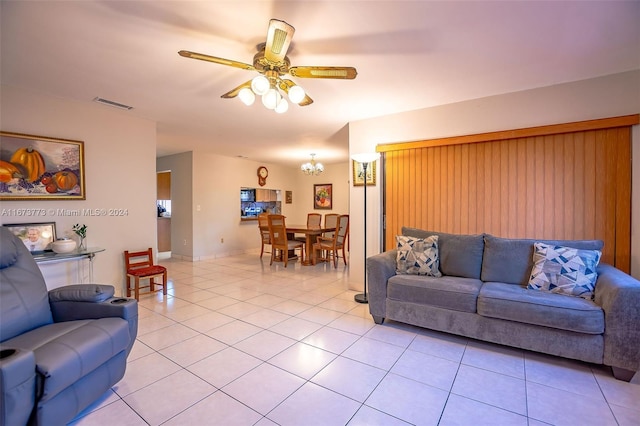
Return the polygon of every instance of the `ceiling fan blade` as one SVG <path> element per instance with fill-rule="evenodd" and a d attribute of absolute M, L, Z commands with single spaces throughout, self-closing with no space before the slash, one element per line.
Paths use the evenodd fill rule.
<path fill-rule="evenodd" d="M 295 66 L 289 68 L 289 74 L 295 77 L 306 78 L 318 78 L 341 79 L 355 79 L 357 72 L 354 67 L 333 67 L 311 66 Z"/>
<path fill-rule="evenodd" d="M 290 45 L 295 29 L 294 27 L 281 20 L 271 19 L 269 25 L 266 42 L 264 57 L 269 61 L 276 63 L 283 62 Z"/>
<path fill-rule="evenodd" d="M 278 87 L 286 93 L 288 94 L 290 88 L 296 85 L 294 82 L 288 79 L 279 79 L 279 82 Z M 312 97 L 311 99 L 305 92 L 305 96 L 302 101 L 297 104 L 300 106 L 305 106 L 309 105 L 314 102 L 313 101 Z"/>
<path fill-rule="evenodd" d="M 222 58 L 212 56 L 184 50 L 177 52 L 183 57 L 201 60 L 234 67 L 247 70 L 255 70 L 254 66 L 249 64 Z"/>
<path fill-rule="evenodd" d="M 233 89 L 226 93 L 222 95 L 221 94 L 221 98 L 226 98 L 224 99 L 232 98 L 236 97 L 243 88 L 250 88 L 251 86 L 251 80 L 250 80 L 246 82 L 245 82 Z"/>

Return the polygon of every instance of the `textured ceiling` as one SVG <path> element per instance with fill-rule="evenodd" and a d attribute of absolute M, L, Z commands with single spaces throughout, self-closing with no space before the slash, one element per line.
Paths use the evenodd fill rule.
<path fill-rule="evenodd" d="M 348 122 L 383 115 L 621 72 L 640 68 L 640 2 L 595 1 L 240 1 L 1 1 L 1 83 L 30 89 L 55 96 L 88 103 L 97 96 L 135 107 L 132 111 L 122 112 L 158 122 L 158 156 L 192 150 L 202 150 L 229 156 L 242 156 L 259 161 L 294 165 L 308 159 L 311 151 L 325 164 L 348 160 Z M 283 116 L 267 110 L 258 102 L 247 108 L 237 99 L 220 99 L 220 95 L 255 76 L 253 72 L 180 57 L 176 52 L 183 49 L 251 63 L 257 44 L 264 41 L 270 18 L 284 19 L 297 29 L 288 55 L 293 65 L 354 66 L 359 71 L 356 80 L 295 79 L 316 102 L 303 108 L 293 104 Z"/>

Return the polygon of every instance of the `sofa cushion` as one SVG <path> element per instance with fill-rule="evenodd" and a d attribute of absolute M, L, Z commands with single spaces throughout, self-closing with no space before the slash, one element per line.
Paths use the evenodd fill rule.
<path fill-rule="evenodd" d="M 44 383 L 42 401 L 51 399 L 61 391 L 79 380 L 120 352 L 126 349 L 130 339 L 128 322 L 120 318 L 113 317 L 90 320 L 70 321 L 50 324 L 31 331 L 4 342 L 2 346 L 19 348 L 33 351 L 35 355 L 36 369 L 40 375 L 44 377 Z"/>
<path fill-rule="evenodd" d="M 487 282 L 500 282 L 520 285 L 524 287 L 528 284 L 533 265 L 534 242 L 540 242 L 552 245 L 557 245 L 586 250 L 602 250 L 603 241 L 599 240 L 549 240 L 515 239 L 500 238 L 489 235 L 484 235 L 484 255 L 482 263 L 482 269 L 481 280 Z"/>
<path fill-rule="evenodd" d="M 583 250 L 561 246 L 545 244 L 536 242 L 534 246 L 534 252 L 533 259 L 534 263 L 527 289 L 538 290 L 581 297 L 592 300 L 597 276 L 596 269 L 601 256 L 601 250 Z"/>
<path fill-rule="evenodd" d="M 483 235 L 459 235 L 439 232 L 435 232 L 408 227 L 402 227 L 402 235 L 410 236 L 418 238 L 425 238 L 432 235 L 438 236 L 438 241 L 440 268 L 441 274 L 453 276 L 479 279 L 481 274 L 484 244 Z"/>
<path fill-rule="evenodd" d="M 592 301 L 581 298 L 558 294 L 529 290 L 525 288 L 507 283 L 486 282 L 479 291 L 477 313 L 483 316 L 507 320 L 588 334 L 604 334 L 604 311 Z"/>
<path fill-rule="evenodd" d="M 388 280 L 387 295 L 389 299 L 418 304 L 427 305 L 458 311 L 476 313 L 477 298 L 482 282 L 476 279 L 445 276 L 438 278 L 426 276 L 406 275 L 395 275 Z"/>
<path fill-rule="evenodd" d="M 442 275 L 439 270 L 438 245 L 438 236 L 432 236 L 425 238 L 417 238 L 406 236 L 396 236 L 397 245 L 396 264 L 396 273 L 400 274 L 423 275 L 438 277 Z"/>

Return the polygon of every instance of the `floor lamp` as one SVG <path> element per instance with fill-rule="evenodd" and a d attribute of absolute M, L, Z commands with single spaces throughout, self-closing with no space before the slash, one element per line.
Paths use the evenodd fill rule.
<path fill-rule="evenodd" d="M 364 195 L 364 245 L 363 249 L 364 253 L 364 293 L 355 295 L 354 300 L 359 303 L 368 303 L 367 288 L 367 278 L 366 263 L 367 253 L 366 255 L 367 247 L 367 170 L 369 163 L 375 162 L 379 158 L 380 154 L 378 153 L 363 153 L 361 154 L 355 154 L 350 157 L 355 161 L 361 163 L 363 167 Z"/>

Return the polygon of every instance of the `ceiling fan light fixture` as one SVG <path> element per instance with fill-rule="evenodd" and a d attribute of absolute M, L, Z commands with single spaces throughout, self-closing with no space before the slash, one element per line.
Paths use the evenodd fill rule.
<path fill-rule="evenodd" d="M 301 86 L 295 85 L 288 90 L 288 96 L 292 103 L 298 104 L 304 99 L 306 94 L 304 90 Z"/>
<path fill-rule="evenodd" d="M 241 89 L 238 95 L 240 99 L 245 105 L 249 106 L 253 104 L 255 100 L 255 96 L 254 92 L 250 89 L 245 87 L 245 88 Z"/>
<path fill-rule="evenodd" d="M 247 105 L 251 105 L 255 100 L 255 96 L 262 96 L 263 105 L 270 109 L 275 109 L 281 113 L 288 110 L 288 103 L 279 106 L 280 98 L 286 94 L 290 101 L 300 106 L 308 106 L 314 102 L 301 87 L 297 86 L 294 82 L 284 77 L 288 75 L 301 78 L 332 79 L 355 79 L 358 73 L 354 67 L 334 66 L 292 66 L 288 54 L 295 28 L 284 21 L 277 19 L 270 19 L 266 42 L 256 45 L 258 52 L 254 55 L 252 64 L 184 50 L 177 52 L 180 56 L 251 71 L 258 71 L 259 75 L 224 94 L 220 98 L 228 99 L 240 96 L 240 92 L 244 92 L 240 100 Z M 244 89 L 249 87 L 253 92 L 253 96 Z M 267 95 L 269 91 L 277 93 Z"/>
<path fill-rule="evenodd" d="M 268 79 L 263 75 L 259 75 L 252 79 L 251 88 L 255 94 L 260 95 L 265 95 L 270 88 L 270 83 Z"/>

